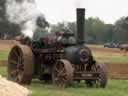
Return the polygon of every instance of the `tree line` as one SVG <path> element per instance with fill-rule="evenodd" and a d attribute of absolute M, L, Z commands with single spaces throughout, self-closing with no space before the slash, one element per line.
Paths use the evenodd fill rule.
<path fill-rule="evenodd" d="M 128 40 L 128 17 L 123 17 L 116 21 L 115 24 L 107 24 L 98 18 L 93 18 L 91 17 L 85 20 L 86 39 L 86 42 L 89 43 L 101 44 L 107 42 L 127 42 Z M 7 19 L 7 17 L 5 13 L 6 7 L 5 9 L 5 4 L 6 0 L 0 0 L 0 39 L 14 39 L 16 36 L 21 35 L 20 28 L 20 26 L 16 24 L 10 23 Z M 76 23 L 75 21 L 73 22 L 62 22 L 55 24 L 51 24 L 51 32 L 65 31 L 76 32 L 77 28 L 76 27 Z M 43 28 L 38 28 L 35 33 L 34 36 L 35 40 L 36 39 L 40 38 L 38 37 L 49 31 Z"/>
<path fill-rule="evenodd" d="M 91 17 L 87 19 L 86 18 L 85 23 L 86 41 L 87 43 L 102 44 L 106 42 L 116 42 L 114 43 L 118 42 L 116 43 L 121 42 L 128 42 L 128 19 L 127 17 L 123 17 L 116 21 L 115 24 L 107 24 L 103 22 L 103 21 L 98 18 L 93 18 Z M 65 30 L 66 29 L 70 30 L 72 32 L 76 32 L 77 30 L 76 26 L 76 22 L 62 22 L 55 25 L 52 25 L 52 32 L 61 31 Z"/>
<path fill-rule="evenodd" d="M 19 25 L 11 23 L 7 20 L 6 12 L 6 8 L 5 3 L 6 5 L 6 0 L 0 0 L 0 39 L 12 39 L 16 36 L 20 34 L 20 30 L 19 32 L 20 28 Z"/>

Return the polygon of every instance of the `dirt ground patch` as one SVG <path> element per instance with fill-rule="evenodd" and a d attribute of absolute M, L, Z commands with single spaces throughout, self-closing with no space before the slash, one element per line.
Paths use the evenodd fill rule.
<path fill-rule="evenodd" d="M 14 40 L 0 40 L 0 51 L 8 51 L 16 44 L 18 43 Z"/>
<path fill-rule="evenodd" d="M 109 64 L 105 64 L 107 65 L 108 73 L 109 77 L 113 79 L 128 79 L 128 64 L 118 63 L 120 64 L 115 63 L 117 64 L 112 63 L 114 64 L 110 63 Z"/>

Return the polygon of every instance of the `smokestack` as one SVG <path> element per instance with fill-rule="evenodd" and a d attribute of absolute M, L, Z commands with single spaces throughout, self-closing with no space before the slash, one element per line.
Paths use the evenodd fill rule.
<path fill-rule="evenodd" d="M 77 44 L 84 44 L 85 42 L 85 28 L 84 30 L 85 24 L 85 8 L 77 8 L 77 29 L 76 36 Z"/>

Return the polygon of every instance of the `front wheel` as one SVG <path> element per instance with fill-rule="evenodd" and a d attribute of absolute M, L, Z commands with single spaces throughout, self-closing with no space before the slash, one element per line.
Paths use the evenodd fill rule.
<path fill-rule="evenodd" d="M 107 78 L 108 80 L 107 75 L 107 69 L 105 65 L 106 64 L 102 64 L 96 63 L 94 66 L 93 64 L 90 71 L 94 72 L 99 74 L 97 78 L 99 79 L 95 80 L 85 80 L 85 82 L 87 86 L 88 87 L 92 87 L 97 86 L 95 87 L 105 88 L 107 84 Z"/>
<path fill-rule="evenodd" d="M 73 68 L 71 64 L 68 60 L 60 60 L 58 61 L 57 61 L 53 68 L 52 77 L 53 83 L 58 86 L 63 87 L 67 86 L 67 85 L 71 84 L 71 83 L 73 79 Z"/>
<path fill-rule="evenodd" d="M 99 78 L 100 79 L 96 80 L 96 83 L 97 87 L 105 88 L 107 84 L 107 78 L 108 80 L 107 75 L 107 69 L 105 65 L 106 64 L 97 64 L 96 67 L 97 72 L 99 72 Z"/>

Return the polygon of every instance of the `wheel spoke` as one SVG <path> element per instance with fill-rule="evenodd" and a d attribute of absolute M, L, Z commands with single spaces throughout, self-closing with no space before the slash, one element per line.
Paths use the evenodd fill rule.
<path fill-rule="evenodd" d="M 65 69 L 66 68 L 62 68 L 61 73 L 64 73 Z"/>
<path fill-rule="evenodd" d="M 60 76 L 67 76 L 67 73 L 64 73 Z"/>
<path fill-rule="evenodd" d="M 65 68 L 63 68 L 63 69 L 59 71 L 58 76 L 62 76 L 65 72 L 64 73 Z"/>
<path fill-rule="evenodd" d="M 16 57 L 19 56 L 16 50 L 14 50 L 14 54 Z"/>
<path fill-rule="evenodd" d="M 23 59 L 22 56 L 18 56 L 18 61 L 19 63 L 23 63 Z"/>
<path fill-rule="evenodd" d="M 18 70 L 13 70 L 11 73 L 11 75 L 15 75 L 14 76 L 18 74 Z"/>
<path fill-rule="evenodd" d="M 18 65 L 18 62 L 17 62 L 13 60 L 9 61 L 11 64 L 15 64 Z"/>
<path fill-rule="evenodd" d="M 19 75 L 17 75 L 15 79 L 16 83 L 17 82 L 21 81 L 22 77 Z"/>
<path fill-rule="evenodd" d="M 20 69 L 24 68 L 24 65 L 23 64 L 19 64 L 18 67 Z"/>
<path fill-rule="evenodd" d="M 68 81 L 64 78 L 62 78 L 62 81 L 64 82 Z"/>
<path fill-rule="evenodd" d="M 55 70 L 58 74 L 60 72 L 59 69 L 55 68 Z"/>
<path fill-rule="evenodd" d="M 64 69 L 63 68 L 63 64 L 61 62 L 59 65 L 60 70 Z"/>

